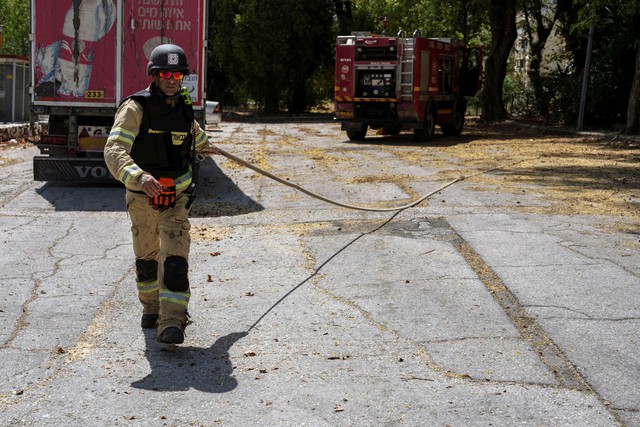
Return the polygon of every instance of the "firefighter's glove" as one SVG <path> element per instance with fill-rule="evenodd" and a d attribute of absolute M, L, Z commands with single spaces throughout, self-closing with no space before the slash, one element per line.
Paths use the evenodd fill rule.
<path fill-rule="evenodd" d="M 163 187 L 163 188 L 160 194 L 149 199 L 150 205 L 155 209 L 162 211 L 175 206 L 176 202 L 176 189 L 174 180 L 170 178 L 159 178 L 158 181 Z"/>

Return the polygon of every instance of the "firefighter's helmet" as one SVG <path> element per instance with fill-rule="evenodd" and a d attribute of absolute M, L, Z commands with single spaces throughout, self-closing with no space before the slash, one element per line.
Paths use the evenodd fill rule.
<path fill-rule="evenodd" d="M 150 55 L 150 60 L 147 67 L 147 74 L 150 75 L 153 71 L 158 70 L 181 71 L 185 74 L 189 74 L 189 66 L 185 52 L 181 47 L 173 44 L 162 44 L 153 49 Z"/>

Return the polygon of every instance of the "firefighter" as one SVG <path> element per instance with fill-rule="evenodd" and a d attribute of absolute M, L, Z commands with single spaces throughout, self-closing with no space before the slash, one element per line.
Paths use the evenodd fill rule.
<path fill-rule="evenodd" d="M 130 217 L 137 282 L 138 296 L 143 308 L 141 322 L 142 329 L 158 327 L 157 338 L 162 343 L 179 344 L 184 342 L 184 331 L 188 323 L 187 311 L 190 295 L 188 272 L 188 258 L 190 247 L 190 224 L 188 216 L 192 194 L 192 175 L 195 155 L 218 154 L 217 148 L 209 142 L 206 134 L 195 120 L 190 100 L 180 93 L 182 77 L 190 72 L 184 49 L 172 44 L 162 44 L 151 52 L 146 72 L 153 80 L 147 88 L 123 100 L 118 109 L 104 150 L 105 160 L 112 175 L 126 186 L 126 206 Z"/>

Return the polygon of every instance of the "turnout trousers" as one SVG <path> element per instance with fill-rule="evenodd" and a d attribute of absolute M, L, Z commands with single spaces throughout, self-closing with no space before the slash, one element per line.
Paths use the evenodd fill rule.
<path fill-rule="evenodd" d="M 149 205 L 149 196 L 127 190 L 126 195 L 126 205 L 131 221 L 132 240 L 136 263 L 138 296 L 143 308 L 143 314 L 159 314 L 158 335 L 168 327 L 174 326 L 184 330 L 188 322 L 187 310 L 190 297 L 188 274 L 188 259 L 190 248 L 190 232 L 189 211 L 186 207 L 188 196 L 183 193 L 178 194 L 175 207 L 164 210 L 158 210 Z"/>

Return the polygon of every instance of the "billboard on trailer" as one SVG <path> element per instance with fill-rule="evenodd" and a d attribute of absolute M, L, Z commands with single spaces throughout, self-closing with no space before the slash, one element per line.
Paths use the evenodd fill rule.
<path fill-rule="evenodd" d="M 145 87 L 151 81 L 147 74 L 147 65 L 151 51 L 160 44 L 169 43 L 177 44 L 185 50 L 190 66 L 190 74 L 184 78 L 183 83 L 189 90 L 195 106 L 201 107 L 204 88 L 204 23 L 202 17 L 206 15 L 206 1 L 182 0 L 32 0 L 33 33 L 34 85 L 33 98 L 34 104 L 87 105 L 85 104 L 112 106 L 121 100 Z"/>
<path fill-rule="evenodd" d="M 203 82 L 199 81 L 199 76 L 204 76 L 204 62 L 206 58 L 202 53 L 202 45 L 204 26 L 201 18 L 204 14 L 205 1 L 183 0 L 124 0 L 123 21 L 123 36 L 122 97 L 127 96 L 140 90 L 146 80 L 148 59 L 152 50 L 160 44 L 170 43 L 178 45 L 184 49 L 190 65 L 190 75 L 184 77 L 183 84 L 189 89 L 194 105 L 201 105 Z"/>
<path fill-rule="evenodd" d="M 117 15 L 116 0 L 34 0 L 32 10 L 32 29 L 35 43 L 33 43 L 34 103 L 49 102 L 68 104 L 78 103 L 87 104 L 113 104 L 117 98 L 116 65 L 116 19 Z"/>

